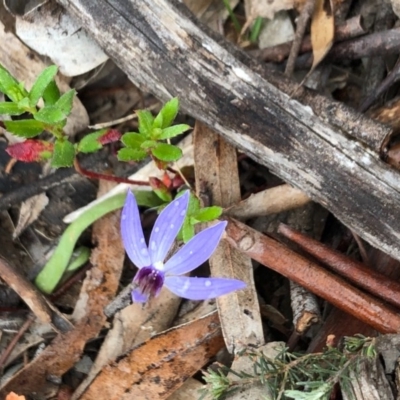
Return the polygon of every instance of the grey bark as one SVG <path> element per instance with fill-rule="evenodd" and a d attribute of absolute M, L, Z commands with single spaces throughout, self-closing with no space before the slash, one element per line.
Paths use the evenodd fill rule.
<path fill-rule="evenodd" d="M 268 167 L 287 182 L 299 188 L 331 211 L 344 223 L 372 244 L 400 260 L 400 182 L 398 173 L 379 159 L 378 153 L 391 131 L 342 105 L 300 88 L 295 97 L 290 97 L 298 87 L 279 74 L 261 66 L 195 21 L 183 4 L 175 0 L 100 0 L 96 1 L 74 0 L 58 0 L 85 28 L 140 89 L 151 92 L 163 100 L 179 95 L 184 110 L 213 129 L 251 157 Z"/>

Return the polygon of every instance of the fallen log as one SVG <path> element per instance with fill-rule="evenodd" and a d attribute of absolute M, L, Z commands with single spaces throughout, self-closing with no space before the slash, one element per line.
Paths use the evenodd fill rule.
<path fill-rule="evenodd" d="M 297 86 L 278 73 L 262 66 L 197 22 L 181 2 L 174 0 L 100 0 L 93 2 L 82 0 L 56 0 L 70 12 L 141 90 L 151 92 L 163 100 L 179 95 L 184 110 L 214 130 L 258 162 L 269 167 L 273 172 L 323 205 L 345 224 L 370 243 L 400 260 L 400 181 L 398 172 L 382 161 L 379 154 L 389 138 L 391 130 L 340 104 Z"/>

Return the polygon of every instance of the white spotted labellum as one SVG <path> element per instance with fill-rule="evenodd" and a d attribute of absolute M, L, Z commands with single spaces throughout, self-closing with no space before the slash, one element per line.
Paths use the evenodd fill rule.
<path fill-rule="evenodd" d="M 189 198 L 189 190 L 173 201 L 163 209 L 156 221 L 151 234 L 148 247 L 146 244 L 142 228 L 137 204 L 134 196 L 129 190 L 121 218 L 121 232 L 125 249 L 130 259 L 139 269 L 133 281 L 132 300 L 136 302 L 146 302 L 150 296 L 157 296 L 164 285 L 171 291 L 181 297 L 193 300 L 202 300 L 217 297 L 245 287 L 245 283 L 239 280 L 222 278 L 200 278 L 184 276 L 206 261 L 216 249 L 227 223 L 220 222 L 200 232 L 166 261 L 166 256 L 183 224 L 188 206 Z"/>

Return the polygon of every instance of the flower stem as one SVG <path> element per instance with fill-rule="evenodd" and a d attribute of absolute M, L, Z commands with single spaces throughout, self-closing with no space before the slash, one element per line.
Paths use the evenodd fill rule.
<path fill-rule="evenodd" d="M 149 182 L 147 181 L 141 181 L 131 180 L 127 178 L 123 178 L 111 175 L 104 174 L 98 173 L 91 171 L 85 170 L 87 169 L 82 168 L 77 159 L 76 157 L 74 160 L 74 167 L 75 169 L 78 173 L 91 179 L 101 179 L 114 182 L 119 183 L 133 184 L 143 186 L 149 186 Z"/>

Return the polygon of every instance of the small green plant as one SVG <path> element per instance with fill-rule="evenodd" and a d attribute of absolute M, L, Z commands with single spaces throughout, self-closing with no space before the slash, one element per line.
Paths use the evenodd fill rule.
<path fill-rule="evenodd" d="M 118 152 L 118 158 L 122 161 L 139 161 L 150 155 L 163 170 L 167 163 L 178 160 L 182 155 L 181 150 L 177 147 L 163 142 L 183 133 L 190 129 L 190 125 L 182 124 L 171 126 L 178 112 L 179 106 L 178 98 L 175 98 L 166 103 L 155 118 L 150 111 L 144 110 L 137 111 L 139 122 L 139 132 L 128 132 L 123 135 L 121 140 L 125 147 Z"/>
<path fill-rule="evenodd" d="M 159 113 L 155 117 L 149 110 L 138 110 L 138 131 L 122 133 L 115 129 L 104 129 L 87 134 L 78 142 L 72 143 L 63 130 L 71 113 L 76 93 L 73 89 L 61 94 L 55 81 L 57 66 L 49 66 L 38 76 L 31 89 L 27 90 L 22 82 L 19 82 L 0 64 L 0 91 L 7 97 L 6 101 L 0 103 L 0 115 L 11 115 L 14 120 L 5 120 L 4 125 L 8 132 L 25 139 L 23 142 L 10 145 L 6 150 L 10 156 L 17 160 L 25 162 L 38 162 L 48 160 L 54 168 L 75 166 L 76 171 L 92 178 L 101 178 L 121 182 L 150 185 L 154 192 L 137 192 L 138 204 L 154 208 L 160 210 L 173 200 L 174 194 L 186 181 L 181 172 L 172 170 L 169 164 L 178 160 L 182 155 L 181 149 L 169 143 L 171 139 L 191 129 L 187 124 L 173 124 L 179 110 L 179 99 L 174 98 L 164 104 Z M 36 285 L 45 293 L 51 293 L 63 277 L 68 268 L 77 241 L 83 230 L 106 213 L 122 207 L 124 196 L 118 195 L 96 206 L 68 227 L 62 236 L 55 251 L 35 280 Z M 165 170 L 163 180 L 149 177 L 149 182 L 135 182 L 121 178 L 98 174 L 82 169 L 77 160 L 77 155 L 97 152 L 111 142 L 120 142 L 121 147 L 118 153 L 118 160 L 126 162 L 139 161 L 149 156 L 161 170 Z M 219 207 L 201 208 L 198 199 L 191 193 L 190 209 L 179 237 L 186 242 L 194 236 L 194 225 L 200 222 L 210 221 L 220 216 L 223 210 Z M 167 170 L 173 173 L 173 178 L 169 177 Z"/>
<path fill-rule="evenodd" d="M 203 391 L 203 397 L 208 393 L 214 400 L 223 400 L 229 394 L 246 386 L 261 385 L 265 388 L 266 399 L 282 400 L 286 399 L 307 400 L 328 400 L 335 385 L 339 383 L 343 390 L 347 392 L 350 371 L 357 370 L 360 360 L 367 358 L 376 358 L 373 339 L 360 336 L 353 337 L 345 338 L 343 351 L 329 346 L 324 352 L 319 353 L 303 354 L 290 353 L 287 348 L 283 348 L 274 359 L 266 357 L 263 353 L 248 349 L 242 352 L 241 357 L 249 357 L 253 364 L 253 372 L 234 371 L 228 368 L 224 367 L 216 371 L 210 369 L 203 374 L 206 382 L 206 387 Z"/>
<path fill-rule="evenodd" d="M 181 150 L 177 147 L 164 142 L 189 130 L 191 126 L 184 124 L 172 125 L 179 109 L 179 100 L 175 98 L 166 103 L 155 118 L 148 110 L 137 110 L 139 122 L 139 132 L 128 132 L 121 136 L 118 131 L 113 129 L 96 131 L 85 136 L 80 142 L 73 144 L 65 134 L 63 129 L 71 112 L 74 98 L 77 93 L 73 89 L 61 95 L 54 79 L 57 72 L 57 66 L 49 66 L 38 76 L 30 91 L 25 90 L 24 85 L 11 76 L 5 68 L 0 65 L 0 91 L 4 93 L 10 101 L 0 103 L 0 115 L 23 116 L 32 117 L 3 122 L 6 128 L 12 134 L 27 139 L 25 142 L 10 146 L 7 150 L 10 155 L 19 160 L 29 162 L 50 159 L 52 166 L 56 168 L 72 166 L 77 153 L 91 153 L 101 150 L 104 145 L 121 139 L 124 146 L 117 154 L 120 161 L 139 161 L 149 155 L 156 161 L 158 165 L 164 168 L 168 162 L 175 161 L 181 157 Z M 44 132 L 53 135 L 53 141 L 34 139 Z M 42 99 L 42 107 L 38 106 Z"/>

